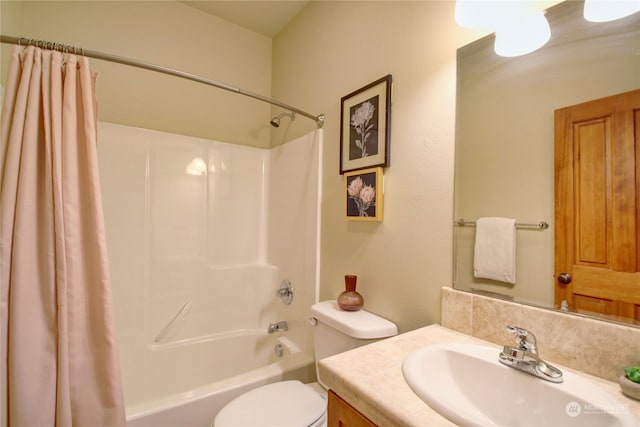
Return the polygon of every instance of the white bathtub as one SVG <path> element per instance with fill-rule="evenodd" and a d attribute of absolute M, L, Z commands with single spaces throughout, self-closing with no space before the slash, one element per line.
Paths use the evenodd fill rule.
<path fill-rule="evenodd" d="M 148 381 L 127 388 L 125 383 L 125 399 L 130 402 L 135 393 L 135 403 L 126 403 L 127 423 L 129 427 L 208 427 L 220 409 L 235 397 L 255 387 L 277 381 L 289 379 L 298 379 L 304 382 L 312 382 L 315 378 L 313 358 L 301 351 L 285 337 L 278 334 L 268 335 L 258 331 L 239 331 L 228 336 L 196 342 L 166 345 L 154 348 L 150 366 L 143 366 L 141 370 L 151 371 L 151 375 L 145 375 Z M 274 349 L 277 344 L 282 345 L 283 355 L 278 357 Z M 183 363 L 175 363 L 179 359 Z"/>

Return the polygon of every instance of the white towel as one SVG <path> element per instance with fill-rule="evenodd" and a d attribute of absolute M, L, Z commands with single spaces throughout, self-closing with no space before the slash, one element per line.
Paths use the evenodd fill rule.
<path fill-rule="evenodd" d="M 489 217 L 487 218 L 479 218 L 476 222 L 476 229 L 474 255 L 474 276 L 478 278 L 485 278 L 513 284 L 516 282 L 516 234 L 515 219 L 503 218 Z"/>

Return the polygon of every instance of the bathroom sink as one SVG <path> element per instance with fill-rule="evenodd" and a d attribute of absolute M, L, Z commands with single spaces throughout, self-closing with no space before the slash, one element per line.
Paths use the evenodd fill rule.
<path fill-rule="evenodd" d="M 459 426 L 567 426 L 639 426 L 639 422 L 626 405 L 589 380 L 564 369 L 564 379 L 562 383 L 548 382 L 504 365 L 498 362 L 499 349 L 467 343 L 448 343 L 426 346 L 409 353 L 403 363 L 402 368 L 405 379 L 413 391 L 434 410 Z"/>

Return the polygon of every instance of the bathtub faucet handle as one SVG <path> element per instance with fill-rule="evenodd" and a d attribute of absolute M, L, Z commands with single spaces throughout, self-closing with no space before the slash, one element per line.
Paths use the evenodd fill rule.
<path fill-rule="evenodd" d="M 284 304 L 288 305 L 291 304 L 293 297 L 293 289 L 291 283 L 288 279 L 284 279 L 281 283 L 280 288 L 276 291 L 275 295 L 281 298 Z"/>

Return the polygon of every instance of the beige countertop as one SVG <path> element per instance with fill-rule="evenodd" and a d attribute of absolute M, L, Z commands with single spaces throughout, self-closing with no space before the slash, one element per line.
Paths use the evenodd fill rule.
<path fill-rule="evenodd" d="M 449 342 L 466 342 L 495 347 L 498 353 L 502 348 L 489 342 L 466 335 L 438 325 L 431 325 L 321 360 L 319 364 L 319 372 L 321 381 L 373 422 L 381 427 L 424 426 L 451 426 L 455 425 L 434 411 L 415 394 L 404 380 L 401 367 L 405 356 L 410 352 L 426 345 Z M 618 384 L 582 373 L 580 374 L 597 384 L 615 397 L 640 419 L 640 402 L 629 398 L 622 394 Z M 572 370 L 566 367 L 553 363 L 562 369 Z"/>

